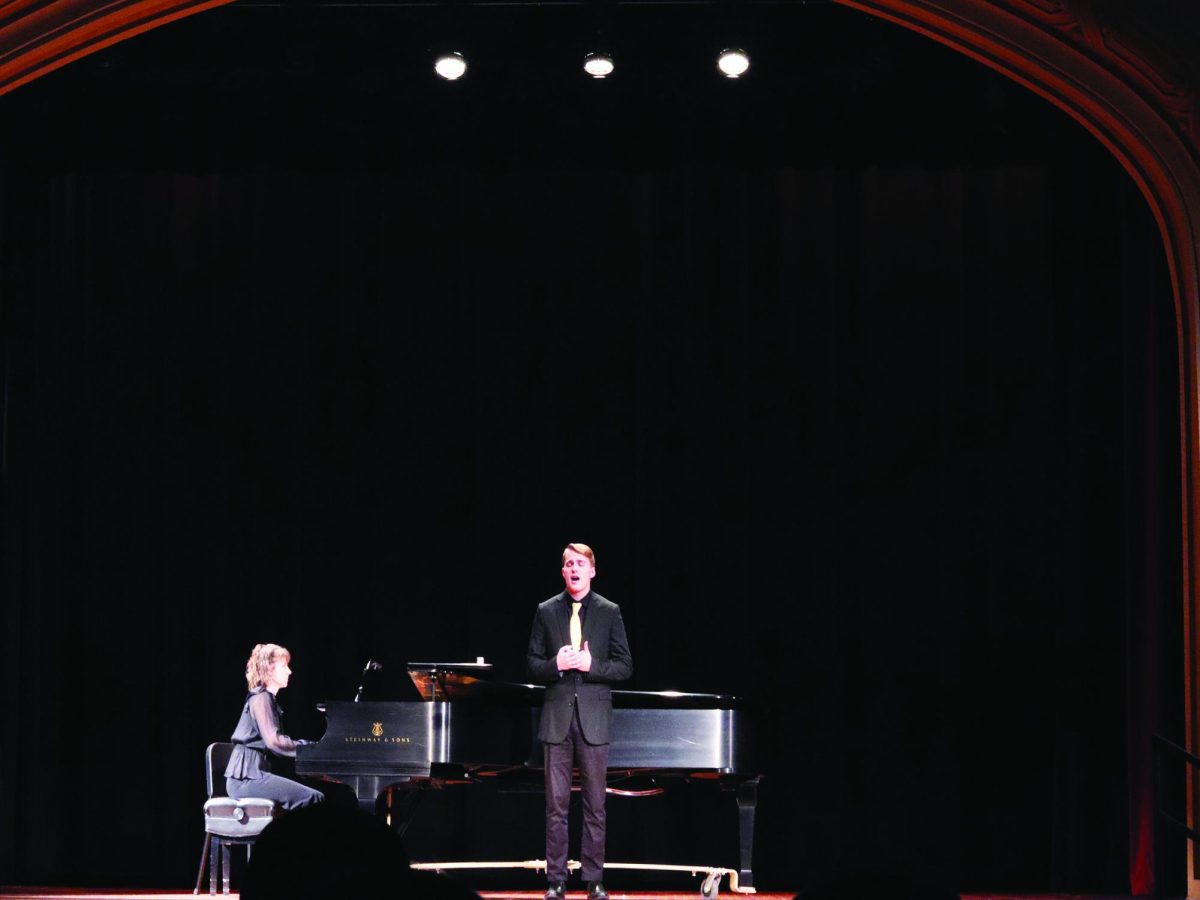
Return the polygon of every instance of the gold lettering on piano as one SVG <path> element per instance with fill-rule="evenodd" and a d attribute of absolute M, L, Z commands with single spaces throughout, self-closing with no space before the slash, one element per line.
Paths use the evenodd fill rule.
<path fill-rule="evenodd" d="M 374 737 L 381 737 L 383 734 L 383 726 L 381 722 L 375 722 L 372 726 L 371 732 Z"/>
<path fill-rule="evenodd" d="M 383 737 L 349 736 L 344 736 L 343 741 L 347 743 L 366 744 L 412 744 L 412 738 L 403 736 Z"/>

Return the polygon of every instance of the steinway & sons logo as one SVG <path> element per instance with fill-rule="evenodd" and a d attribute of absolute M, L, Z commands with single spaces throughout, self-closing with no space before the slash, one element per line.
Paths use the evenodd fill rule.
<path fill-rule="evenodd" d="M 408 744 L 412 743 L 411 737 L 397 736 L 385 737 L 384 732 L 384 727 L 382 722 L 374 722 L 371 726 L 371 736 L 345 736 L 344 741 L 348 743 L 377 743 Z"/>

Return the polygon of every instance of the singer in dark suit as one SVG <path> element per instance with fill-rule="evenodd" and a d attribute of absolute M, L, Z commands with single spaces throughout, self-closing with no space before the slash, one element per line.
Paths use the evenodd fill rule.
<path fill-rule="evenodd" d="M 605 851 L 605 789 L 612 720 L 611 683 L 627 680 L 632 674 L 632 659 L 619 606 L 590 590 L 596 573 L 594 552 L 586 544 L 572 543 L 562 553 L 562 575 L 566 590 L 538 605 L 529 641 L 527 665 L 530 678 L 547 685 L 539 728 L 544 753 L 546 800 L 546 851 L 548 887 L 545 900 L 563 900 L 567 878 L 568 816 L 573 767 L 579 768 L 583 811 L 581 875 L 587 886 L 589 900 L 608 900 L 602 881 Z"/>

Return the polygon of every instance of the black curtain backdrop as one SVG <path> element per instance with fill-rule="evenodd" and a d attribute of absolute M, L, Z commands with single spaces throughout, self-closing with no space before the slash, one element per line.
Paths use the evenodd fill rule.
<path fill-rule="evenodd" d="M 368 656 L 397 674 L 407 660 L 488 658 L 500 677 L 519 681 L 534 604 L 557 591 L 560 546 L 581 539 L 598 550 L 598 590 L 623 606 L 636 662 L 632 688 L 735 692 L 761 704 L 763 779 L 755 870 L 760 889 L 794 889 L 834 869 L 913 872 L 961 889 L 1124 891 L 1145 854 L 1146 750 L 1149 732 L 1182 730 L 1176 322 L 1160 242 L 1147 208 L 1112 159 L 1062 120 L 1039 158 L 902 160 L 760 161 L 657 153 L 613 165 L 560 152 L 555 165 L 521 164 L 519 150 L 447 163 L 431 151 L 391 167 L 323 156 L 319 164 L 200 165 L 183 150 L 152 165 L 95 165 L 20 158 L 0 178 L 0 289 L 4 334 L 3 580 L 0 883 L 186 886 L 201 848 L 202 748 L 232 731 L 249 647 L 270 640 L 290 647 L 296 676 L 282 697 L 292 735 L 320 736 L 318 701 L 351 697 Z M 610 803 L 610 860 L 736 863 L 733 797 L 703 791 Z M 413 858 L 530 858 L 542 855 L 540 798 L 446 789 L 426 800 L 406 838 Z"/>

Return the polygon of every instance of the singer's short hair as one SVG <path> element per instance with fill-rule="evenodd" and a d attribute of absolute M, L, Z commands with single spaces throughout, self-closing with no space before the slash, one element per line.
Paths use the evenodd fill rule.
<path fill-rule="evenodd" d="M 265 685 L 271 664 L 280 659 L 290 663 L 291 655 L 287 648 L 273 643 L 255 645 L 247 662 L 245 673 L 249 691 Z"/>
<path fill-rule="evenodd" d="M 595 556 L 591 547 L 582 543 L 569 543 L 564 549 L 562 555 L 563 562 L 565 561 L 567 553 L 572 551 L 587 558 L 594 569 L 595 565 Z"/>

